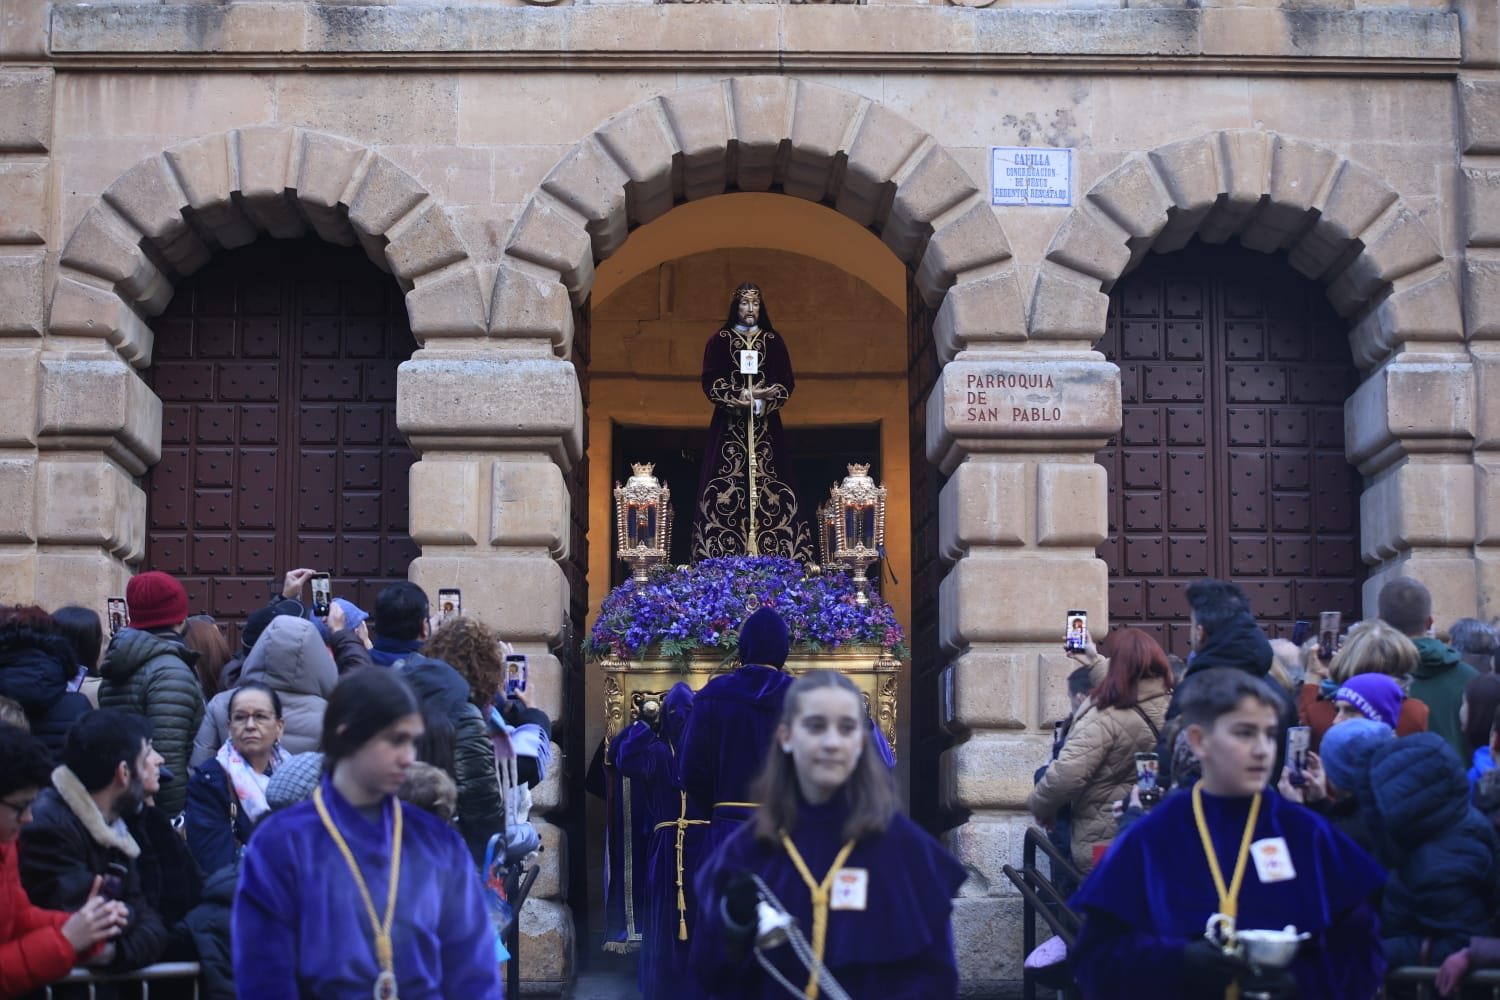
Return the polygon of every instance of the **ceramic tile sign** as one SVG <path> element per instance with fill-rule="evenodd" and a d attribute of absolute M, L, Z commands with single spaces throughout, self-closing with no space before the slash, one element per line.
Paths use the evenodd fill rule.
<path fill-rule="evenodd" d="M 992 206 L 1028 206 L 1067 207 L 1072 205 L 1071 163 L 1072 150 L 1063 148 L 1013 147 L 991 147 L 992 170 L 991 174 Z"/>

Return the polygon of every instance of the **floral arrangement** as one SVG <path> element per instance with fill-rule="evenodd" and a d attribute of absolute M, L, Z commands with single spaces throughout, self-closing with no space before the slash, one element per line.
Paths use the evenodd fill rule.
<path fill-rule="evenodd" d="M 788 624 L 792 648 L 815 651 L 853 645 L 890 648 L 898 658 L 906 655 L 904 632 L 890 605 L 872 592 L 865 607 L 857 603 L 857 589 L 846 573 L 836 572 L 808 575 L 802 563 L 779 557 L 733 557 L 703 560 L 695 565 L 655 568 L 644 584 L 630 579 L 608 594 L 583 649 L 588 658 L 638 659 L 649 646 L 656 645 L 663 657 L 683 662 L 695 651 L 719 650 L 728 659 L 737 648 L 739 627 L 755 605 L 774 608 Z"/>

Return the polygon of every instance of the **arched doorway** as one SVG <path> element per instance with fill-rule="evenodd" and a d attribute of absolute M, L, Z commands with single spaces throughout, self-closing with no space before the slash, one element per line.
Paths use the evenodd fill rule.
<path fill-rule="evenodd" d="M 1332 609 L 1357 619 L 1365 571 L 1359 549 L 1360 476 L 1344 455 L 1344 403 L 1359 382 L 1344 323 L 1329 304 L 1321 286 L 1296 274 L 1283 259 L 1239 247 L 1195 244 L 1181 252 L 1150 256 L 1111 290 L 1107 331 L 1097 347 L 1121 368 L 1122 430 L 1097 457 L 1109 474 L 1109 540 L 1098 550 L 1110 568 L 1110 621 L 1150 628 L 1169 651 L 1185 656 L 1188 650 L 1185 584 L 1202 577 L 1233 579 L 1245 588 L 1259 620 L 1275 634 L 1288 635 L 1292 621 Z"/>
<path fill-rule="evenodd" d="M 164 403 L 162 458 L 143 478 L 149 504 L 145 567 L 177 574 L 188 590 L 192 610 L 234 623 L 267 601 L 286 569 L 304 565 L 332 573 L 335 591 L 370 611 L 379 588 L 405 576 L 417 549 L 408 536 L 408 473 L 414 457 L 395 425 L 396 367 L 416 349 L 399 288 L 358 250 L 312 240 L 264 240 L 221 256 L 178 286 L 169 307 L 151 322 L 156 340 L 147 381 Z"/>
<path fill-rule="evenodd" d="M 713 411 L 700 386 L 704 345 L 724 321 L 732 291 L 742 281 L 757 282 L 790 352 L 797 388 L 781 414 L 787 431 L 788 478 L 810 515 L 849 461 L 866 462 L 889 491 L 886 538 L 889 561 L 876 585 L 910 629 L 914 591 L 908 511 L 912 479 L 907 344 L 908 268 L 876 237 L 827 207 L 773 193 L 733 193 L 684 204 L 632 233 L 616 253 L 599 267 L 587 311 L 588 347 L 586 368 L 588 489 L 580 498 L 589 511 L 588 602 L 592 613 L 627 572 L 617 559 L 611 485 L 625 480 L 633 462 L 654 462 L 656 475 L 671 487 L 678 543 L 669 562 L 687 562 L 702 448 Z M 571 882 L 573 911 L 587 934 L 580 938 L 585 963 L 613 961 L 602 953 L 605 814 L 601 798 L 576 795 L 568 842 L 587 845 L 587 868 Z M 604 733 L 603 674 L 591 667 L 583 670 L 574 703 L 588 728 L 580 750 L 588 761 Z M 915 700 L 903 678 L 898 719 L 899 779 L 936 768 L 934 752 L 918 764 L 910 740 L 928 735 L 909 706 Z M 930 470 L 918 435 L 919 476 Z"/>

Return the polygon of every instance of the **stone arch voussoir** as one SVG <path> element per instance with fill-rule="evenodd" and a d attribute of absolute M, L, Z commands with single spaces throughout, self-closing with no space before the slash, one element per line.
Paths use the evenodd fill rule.
<path fill-rule="evenodd" d="M 1462 339 L 1459 283 L 1424 223 L 1378 174 L 1334 151 L 1295 137 L 1257 130 L 1226 130 L 1189 138 L 1129 158 L 1095 184 L 1055 233 L 1031 293 L 1030 336 L 1044 338 L 1102 337 L 1110 287 L 1150 252 L 1178 250 L 1194 237 L 1218 243 L 1237 236 L 1244 245 L 1263 252 L 1286 251 L 1290 265 L 1326 286 L 1328 297 L 1339 313 L 1354 320 L 1355 362 L 1368 371 L 1405 341 Z"/>
<path fill-rule="evenodd" d="M 649 99 L 616 115 L 578 143 L 556 164 L 524 207 L 511 232 L 491 296 L 490 333 L 512 337 L 549 338 L 558 354 L 566 353 L 572 332 L 571 305 L 581 305 L 592 287 L 595 264 L 617 250 L 633 228 L 656 219 L 679 203 L 733 191 L 777 191 L 825 204 L 874 231 L 913 270 L 922 299 L 940 312 L 934 329 L 945 357 L 984 341 L 1025 339 L 1024 309 L 1003 228 L 983 193 L 947 151 L 913 123 L 858 94 L 789 77 L 734 78 Z"/>
<path fill-rule="evenodd" d="M 174 282 L 203 266 L 217 250 L 244 246 L 264 232 L 280 239 L 312 234 L 338 245 L 361 245 L 375 264 L 393 275 L 406 293 L 413 331 L 420 343 L 428 336 L 484 334 L 487 324 L 482 281 L 445 212 L 418 180 L 374 150 L 340 136 L 284 125 L 262 125 L 198 138 L 146 158 L 117 178 L 87 210 L 63 246 L 49 325 L 54 332 L 106 337 L 125 360 L 140 366 L 149 360 L 151 337 L 145 318 L 160 312 L 170 299 Z"/>

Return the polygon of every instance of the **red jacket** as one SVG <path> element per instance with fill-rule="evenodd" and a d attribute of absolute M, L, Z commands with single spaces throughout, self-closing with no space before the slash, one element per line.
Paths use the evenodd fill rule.
<path fill-rule="evenodd" d="M 60 911 L 46 910 L 32 905 L 19 880 L 17 843 L 0 843 L 0 998 L 20 996 L 62 978 L 71 970 L 77 957 L 73 947 L 59 930 L 72 914 Z"/>

